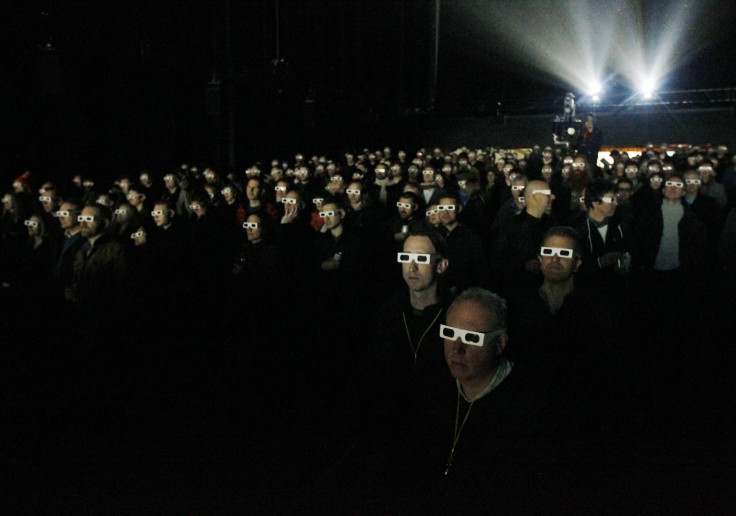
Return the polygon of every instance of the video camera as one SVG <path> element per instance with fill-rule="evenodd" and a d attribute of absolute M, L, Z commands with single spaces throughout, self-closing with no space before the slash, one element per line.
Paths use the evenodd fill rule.
<path fill-rule="evenodd" d="M 571 143 L 575 143 L 581 136 L 584 124 L 582 120 L 576 118 L 575 109 L 575 95 L 570 92 L 566 94 L 564 101 L 563 114 L 556 116 L 553 120 L 553 141 L 555 145 L 564 145 L 569 147 Z"/>

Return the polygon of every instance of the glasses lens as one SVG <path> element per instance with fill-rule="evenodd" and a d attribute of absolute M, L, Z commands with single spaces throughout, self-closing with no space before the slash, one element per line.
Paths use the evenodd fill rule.
<path fill-rule="evenodd" d="M 416 257 L 416 262 L 419 263 L 428 263 L 429 261 L 429 255 L 425 254 L 417 254 Z"/>
<path fill-rule="evenodd" d="M 565 249 L 560 249 L 558 252 L 558 254 L 562 257 L 568 258 L 571 257 L 572 253 L 571 250 Z"/>
<path fill-rule="evenodd" d="M 541 254 L 544 256 L 548 256 L 552 255 L 552 251 L 550 248 L 546 248 L 544 246 L 541 250 Z"/>
<path fill-rule="evenodd" d="M 479 344 L 481 337 L 481 335 L 474 332 L 468 332 L 470 331 L 466 332 L 464 340 L 468 343 L 475 344 Z"/>
<path fill-rule="evenodd" d="M 442 326 L 441 333 L 442 337 L 450 339 L 454 339 L 455 338 L 454 334 L 454 330 L 451 328 L 446 326 Z"/>
<path fill-rule="evenodd" d="M 410 257 L 408 254 L 404 253 L 399 253 L 398 256 L 398 261 L 402 263 L 407 263 L 410 261 Z"/>

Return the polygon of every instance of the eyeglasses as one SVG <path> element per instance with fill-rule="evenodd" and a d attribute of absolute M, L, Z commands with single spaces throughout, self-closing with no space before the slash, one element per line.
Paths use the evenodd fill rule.
<path fill-rule="evenodd" d="M 413 261 L 418 264 L 429 264 L 431 261 L 431 254 L 425 253 L 408 253 L 398 252 L 397 255 L 397 261 L 400 263 L 410 263 Z"/>
<path fill-rule="evenodd" d="M 650 183 L 662 183 L 663 181 L 664 180 L 660 177 L 653 177 L 651 178 L 650 179 Z"/>
<path fill-rule="evenodd" d="M 361 191 L 360 189 L 348 189 L 346 190 L 347 194 L 358 195 L 362 192 Z"/>
<path fill-rule="evenodd" d="M 243 224 L 243 228 L 246 229 L 257 229 L 260 225 L 260 223 L 254 222 L 244 222 Z"/>
<path fill-rule="evenodd" d="M 698 170 L 701 171 L 713 171 L 713 168 L 709 166 L 707 167 L 699 167 Z"/>
<path fill-rule="evenodd" d="M 455 211 L 455 205 L 438 205 L 437 207 L 438 211 Z"/>
<path fill-rule="evenodd" d="M 433 209 L 431 210 L 427 210 L 426 212 L 426 216 L 428 217 L 432 215 L 438 214 L 439 212 L 439 210 L 437 209 Z"/>
<path fill-rule="evenodd" d="M 511 188 L 512 191 L 521 191 L 525 189 L 525 186 L 521 185 L 513 185 Z"/>
<path fill-rule="evenodd" d="M 278 191 L 284 192 L 286 191 L 286 187 L 284 186 L 275 186 L 274 189 L 275 191 L 280 192 Z"/>
<path fill-rule="evenodd" d="M 167 182 L 172 181 L 174 180 L 174 176 L 172 175 L 167 175 L 162 179 Z"/>
<path fill-rule="evenodd" d="M 116 209 L 114 212 L 115 215 L 124 215 L 128 213 L 128 210 L 126 209 Z"/>
<path fill-rule="evenodd" d="M 25 220 L 24 223 L 25 226 L 32 227 L 38 227 L 38 222 L 29 220 Z"/>
<path fill-rule="evenodd" d="M 535 194 L 537 194 L 538 193 L 546 195 L 551 196 L 551 190 L 549 189 L 546 189 L 542 190 L 535 190 L 530 193 Z"/>
<path fill-rule="evenodd" d="M 127 199 L 129 200 L 133 200 L 140 196 L 142 194 L 130 193 L 127 195 Z"/>
<path fill-rule="evenodd" d="M 480 347 L 487 343 L 489 343 L 496 337 L 505 333 L 506 329 L 501 329 L 489 332 L 479 332 L 461 329 L 442 324 L 441 323 L 439 332 L 441 337 L 453 341 L 460 338 L 463 343 L 467 345 L 471 345 Z"/>
<path fill-rule="evenodd" d="M 518 201 L 518 202 L 523 203 L 525 203 L 525 197 L 523 196 L 519 196 Z"/>
<path fill-rule="evenodd" d="M 40 196 L 39 199 L 40 202 L 51 202 L 52 198 L 48 196 Z"/>
<path fill-rule="evenodd" d="M 583 168 L 587 165 L 585 163 L 581 162 L 574 162 L 571 164 L 573 168 Z"/>
<path fill-rule="evenodd" d="M 198 204 L 193 204 L 189 205 L 189 207 L 192 211 L 196 211 L 201 209 L 201 206 Z"/>
<path fill-rule="evenodd" d="M 579 202 L 582 204 L 586 203 L 585 202 L 585 198 L 586 197 L 583 196 L 579 197 Z"/>
<path fill-rule="evenodd" d="M 562 248 L 552 247 L 541 247 L 540 251 L 540 255 L 545 257 L 549 257 L 556 256 L 563 258 L 572 258 L 575 254 L 573 249 Z"/>
<path fill-rule="evenodd" d="M 57 218 L 64 217 L 69 217 L 70 215 L 73 211 L 79 211 L 77 210 L 60 210 L 56 212 L 55 215 Z"/>
<path fill-rule="evenodd" d="M 396 205 L 399 208 L 403 208 L 410 209 L 412 208 L 412 204 L 407 203 L 397 202 Z"/>
<path fill-rule="evenodd" d="M 153 210 L 152 212 L 151 210 L 151 215 L 154 216 L 160 216 L 164 215 L 164 210 Z"/>
<path fill-rule="evenodd" d="M 9 197 L 3 197 L 2 202 L 6 204 L 8 204 L 12 202 L 12 199 Z"/>
<path fill-rule="evenodd" d="M 223 196 L 227 194 L 229 194 L 233 191 L 229 188 L 223 188 L 225 189 L 221 190 L 221 193 Z"/>
<path fill-rule="evenodd" d="M 665 184 L 666 187 L 670 187 L 681 188 L 685 185 L 681 182 L 675 181 L 666 181 Z"/>
<path fill-rule="evenodd" d="M 323 211 L 319 212 L 319 216 L 322 218 L 324 218 L 330 216 L 334 216 L 336 212 L 333 210 L 329 210 L 331 211 Z"/>
<path fill-rule="evenodd" d="M 132 233 L 131 235 L 131 239 L 141 238 L 146 236 L 146 232 L 144 231 L 139 231 L 141 232 Z"/>
<path fill-rule="evenodd" d="M 314 198 L 313 200 L 312 198 L 312 203 L 315 204 L 320 204 L 324 202 L 324 198 Z"/>
<path fill-rule="evenodd" d="M 260 170 L 258 169 L 249 169 L 245 171 L 246 175 L 260 175 Z"/>
<path fill-rule="evenodd" d="M 95 216 L 85 215 L 80 215 L 76 218 L 78 222 L 85 222 L 90 223 L 94 222 L 96 217 Z"/>
<path fill-rule="evenodd" d="M 636 168 L 625 168 L 625 173 L 638 173 L 638 169 Z"/>
<path fill-rule="evenodd" d="M 329 180 L 332 182 L 342 182 L 343 180 L 344 179 L 340 176 L 334 176 Z"/>
<path fill-rule="evenodd" d="M 611 204 L 617 201 L 617 197 L 603 197 L 602 199 L 601 197 L 601 201 L 608 204 Z"/>
<path fill-rule="evenodd" d="M 689 185 L 691 184 L 696 185 L 702 184 L 700 179 L 685 179 L 685 183 Z"/>
<path fill-rule="evenodd" d="M 84 181 L 83 184 L 83 186 L 87 187 L 91 187 L 94 186 L 94 182 L 90 181 Z"/>
<path fill-rule="evenodd" d="M 295 205 L 297 204 L 297 200 L 293 198 L 284 197 L 283 199 L 282 197 L 282 203 L 285 204 L 290 204 Z"/>

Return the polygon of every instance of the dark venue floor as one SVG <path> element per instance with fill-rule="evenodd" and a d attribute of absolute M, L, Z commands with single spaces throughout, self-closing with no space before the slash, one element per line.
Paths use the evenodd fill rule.
<path fill-rule="evenodd" d="M 79 341 L 65 334 L 53 310 L 40 314 L 17 303 L 5 309 L 0 363 L 2 368 L 2 464 L 3 506 L 10 512 L 98 513 L 227 512 L 255 514 L 391 514 L 372 491 L 379 460 L 375 455 L 366 415 L 376 407 L 367 407 L 370 397 L 362 390 L 362 373 L 353 346 L 363 325 L 360 314 L 351 314 L 357 323 L 344 331 L 329 324 L 334 314 L 325 306 L 296 305 L 264 324 L 274 331 L 249 335 L 247 317 L 221 325 L 212 320 L 207 327 L 178 319 L 168 326 L 158 324 L 154 313 L 146 320 L 130 321 L 119 334 Z M 730 513 L 736 511 L 736 455 L 731 434 L 736 422 L 734 324 L 733 284 L 719 278 L 700 294 L 693 292 L 660 313 L 642 313 L 637 300 L 629 318 L 631 341 L 621 345 L 636 379 L 625 413 L 627 420 L 610 440 L 597 480 L 570 502 L 569 512 L 625 514 L 654 513 Z"/>

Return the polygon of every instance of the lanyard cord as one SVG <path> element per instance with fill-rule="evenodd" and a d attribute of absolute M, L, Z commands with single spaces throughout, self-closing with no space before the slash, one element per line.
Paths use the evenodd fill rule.
<path fill-rule="evenodd" d="M 460 391 L 458 387 L 456 413 L 454 435 L 453 443 L 450 454 L 448 458 L 444 475 L 447 476 L 454 460 L 454 454 L 457 443 L 474 404 L 475 399 L 471 401 L 468 409 L 461 424 L 458 430 L 458 428 L 460 401 Z"/>
<path fill-rule="evenodd" d="M 405 312 L 402 311 L 402 316 L 408 340 L 410 346 L 414 354 L 415 364 L 416 366 L 417 355 L 424 338 L 435 323 L 441 314 L 444 309 L 441 308 L 427 328 L 426 328 L 418 342 L 416 348 L 414 347 L 411 336 L 406 319 Z"/>

